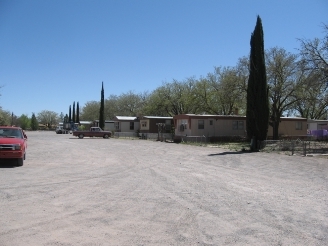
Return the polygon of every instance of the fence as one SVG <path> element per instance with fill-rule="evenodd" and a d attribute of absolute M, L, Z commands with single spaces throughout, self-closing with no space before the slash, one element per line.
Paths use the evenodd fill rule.
<path fill-rule="evenodd" d="M 261 142 L 261 147 L 262 151 L 272 152 L 273 151 L 284 152 L 292 154 L 302 155 L 306 156 L 308 154 L 328 154 L 328 142 L 303 140 L 298 139 L 296 140 L 266 140 Z"/>
<path fill-rule="evenodd" d="M 173 137 L 171 133 L 159 133 L 161 134 L 155 133 L 141 133 L 139 134 L 141 139 L 158 140 L 160 141 L 173 140 Z"/>
<path fill-rule="evenodd" d="M 126 132 L 115 132 L 114 135 L 115 138 L 119 138 L 136 139 L 157 140 L 161 141 L 172 140 L 172 134 L 168 133 L 159 134 L 157 133 L 144 133 Z"/>
<path fill-rule="evenodd" d="M 134 132 L 115 132 L 114 134 L 114 138 L 122 138 L 135 139 L 139 138 L 138 134 Z"/>
<path fill-rule="evenodd" d="M 207 144 L 207 137 L 203 136 L 181 136 L 181 142 L 192 143 L 201 144 L 205 144 L 203 145 Z"/>

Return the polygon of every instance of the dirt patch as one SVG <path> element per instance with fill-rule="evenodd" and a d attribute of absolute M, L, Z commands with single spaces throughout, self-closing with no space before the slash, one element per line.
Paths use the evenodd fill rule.
<path fill-rule="evenodd" d="M 0 200 L 1 204 L 0 217 L 0 245 L 175 245 L 328 245 L 328 164 L 326 159 L 263 153 L 236 152 L 225 149 L 194 146 L 145 140 L 100 139 L 92 138 L 77 139 L 69 135 L 57 135 L 52 132 L 29 132 L 27 159 L 22 167 L 16 167 L 2 161 L 0 165 Z"/>

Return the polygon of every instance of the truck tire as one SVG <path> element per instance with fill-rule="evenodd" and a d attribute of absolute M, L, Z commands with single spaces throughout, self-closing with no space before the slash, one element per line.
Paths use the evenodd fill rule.
<path fill-rule="evenodd" d="M 23 166 L 24 160 L 24 158 L 18 158 L 17 161 L 17 166 Z"/>
<path fill-rule="evenodd" d="M 78 137 L 81 139 L 83 139 L 84 135 L 83 134 L 79 134 Z"/>
<path fill-rule="evenodd" d="M 106 139 L 110 137 L 108 136 L 110 135 L 106 134 L 102 137 L 105 138 L 106 138 Z"/>

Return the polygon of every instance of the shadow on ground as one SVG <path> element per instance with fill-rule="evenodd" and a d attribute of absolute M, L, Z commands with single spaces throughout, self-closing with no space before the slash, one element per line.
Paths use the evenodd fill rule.
<path fill-rule="evenodd" d="M 17 167 L 17 160 L 13 159 L 0 159 L 0 168 L 13 168 Z"/>
<path fill-rule="evenodd" d="M 253 153 L 250 151 L 231 151 L 227 152 L 222 152 L 214 154 L 210 154 L 207 156 L 215 156 L 226 155 L 230 155 L 235 154 L 233 155 L 238 154 L 244 154 Z"/>

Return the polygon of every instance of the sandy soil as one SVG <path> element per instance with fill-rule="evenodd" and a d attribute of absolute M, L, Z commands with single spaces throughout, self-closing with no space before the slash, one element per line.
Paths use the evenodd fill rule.
<path fill-rule="evenodd" d="M 28 132 L 28 154 L 23 167 L 14 167 L 12 163 L 1 160 L 0 169 L 0 246 L 23 245 L 247 245 L 328 245 L 328 159 L 281 155 L 272 153 L 237 153 L 222 149 L 140 140 L 74 138 L 70 135 L 57 135 L 53 132 Z"/>

